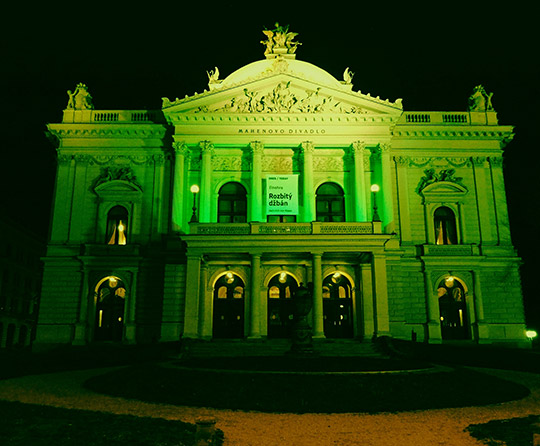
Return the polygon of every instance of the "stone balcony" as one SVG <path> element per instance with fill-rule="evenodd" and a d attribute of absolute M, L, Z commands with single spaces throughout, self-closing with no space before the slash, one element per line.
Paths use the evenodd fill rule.
<path fill-rule="evenodd" d="M 459 126 L 490 125 L 498 125 L 497 114 L 495 111 L 481 112 L 446 112 L 420 111 L 418 112 L 404 112 L 397 125 L 431 125 L 444 126 L 448 125 Z"/>
<path fill-rule="evenodd" d="M 336 235 L 369 235 L 382 233 L 382 226 L 381 222 L 321 222 L 299 223 L 273 223 L 252 222 L 248 223 L 190 223 L 190 234 L 195 235 L 276 235 L 284 236 L 289 235 L 325 235 L 329 236 Z"/>
<path fill-rule="evenodd" d="M 164 124 L 166 121 L 161 111 L 157 110 L 78 110 L 68 109 L 63 111 L 63 123 L 98 123 L 102 124 L 149 123 L 147 124 L 157 123 Z"/>

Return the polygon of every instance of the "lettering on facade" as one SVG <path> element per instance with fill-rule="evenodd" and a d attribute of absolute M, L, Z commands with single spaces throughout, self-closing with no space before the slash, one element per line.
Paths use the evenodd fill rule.
<path fill-rule="evenodd" d="M 276 129 L 255 128 L 251 129 L 238 129 L 238 134 L 270 134 L 274 135 L 295 134 L 325 134 L 327 130 L 323 129 L 288 129 L 280 128 Z"/>

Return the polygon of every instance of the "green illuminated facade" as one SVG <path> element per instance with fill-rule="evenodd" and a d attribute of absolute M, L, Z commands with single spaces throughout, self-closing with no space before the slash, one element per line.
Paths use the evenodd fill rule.
<path fill-rule="evenodd" d="M 96 110 L 85 84 L 71 91 L 62 122 L 47 126 L 58 142 L 58 170 L 51 236 L 45 260 L 37 344 L 84 344 L 96 341 L 145 342 L 227 338 L 243 339 L 280 338 L 289 336 L 292 294 L 301 283 L 313 282 L 312 323 L 314 338 L 370 338 L 383 335 L 435 343 L 450 340 L 469 340 L 481 343 L 526 343 L 518 258 L 511 242 L 503 176 L 502 150 L 513 137 L 513 127 L 499 124 L 488 93 L 480 86 L 472 92 L 467 112 L 407 112 L 399 99 L 394 102 L 353 91 L 352 74 L 347 68 L 341 81 L 312 64 L 296 59 L 294 35 L 280 27 L 267 33 L 265 57 L 221 79 L 217 68 L 209 73 L 208 91 L 172 101 L 164 97 L 162 110 Z"/>

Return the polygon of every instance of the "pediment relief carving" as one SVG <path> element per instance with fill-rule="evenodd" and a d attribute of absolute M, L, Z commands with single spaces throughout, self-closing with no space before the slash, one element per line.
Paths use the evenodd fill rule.
<path fill-rule="evenodd" d="M 124 167 L 105 167 L 101 169 L 101 174 L 93 181 L 93 190 L 99 195 L 104 192 L 108 193 L 113 192 L 127 192 L 142 193 L 142 187 L 138 182 L 131 167 L 126 166 Z"/>
<path fill-rule="evenodd" d="M 320 87 L 302 90 L 291 88 L 291 81 L 282 81 L 269 91 L 258 91 L 244 88 L 242 95 L 233 97 L 224 104 L 199 106 L 195 111 L 199 113 L 218 112 L 241 113 L 309 113 L 313 114 L 322 113 L 361 114 L 369 113 L 370 111 L 358 105 L 347 104 L 323 93 Z"/>

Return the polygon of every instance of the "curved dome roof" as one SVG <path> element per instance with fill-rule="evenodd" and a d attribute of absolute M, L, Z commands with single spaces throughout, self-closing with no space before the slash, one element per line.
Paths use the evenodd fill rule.
<path fill-rule="evenodd" d="M 225 88 L 248 82 L 252 80 L 270 76 L 280 73 L 287 73 L 313 82 L 322 85 L 334 88 L 342 87 L 341 82 L 324 70 L 310 63 L 293 59 L 277 58 L 273 59 L 260 60 L 249 64 L 237 70 L 225 78 L 219 88 Z"/>

